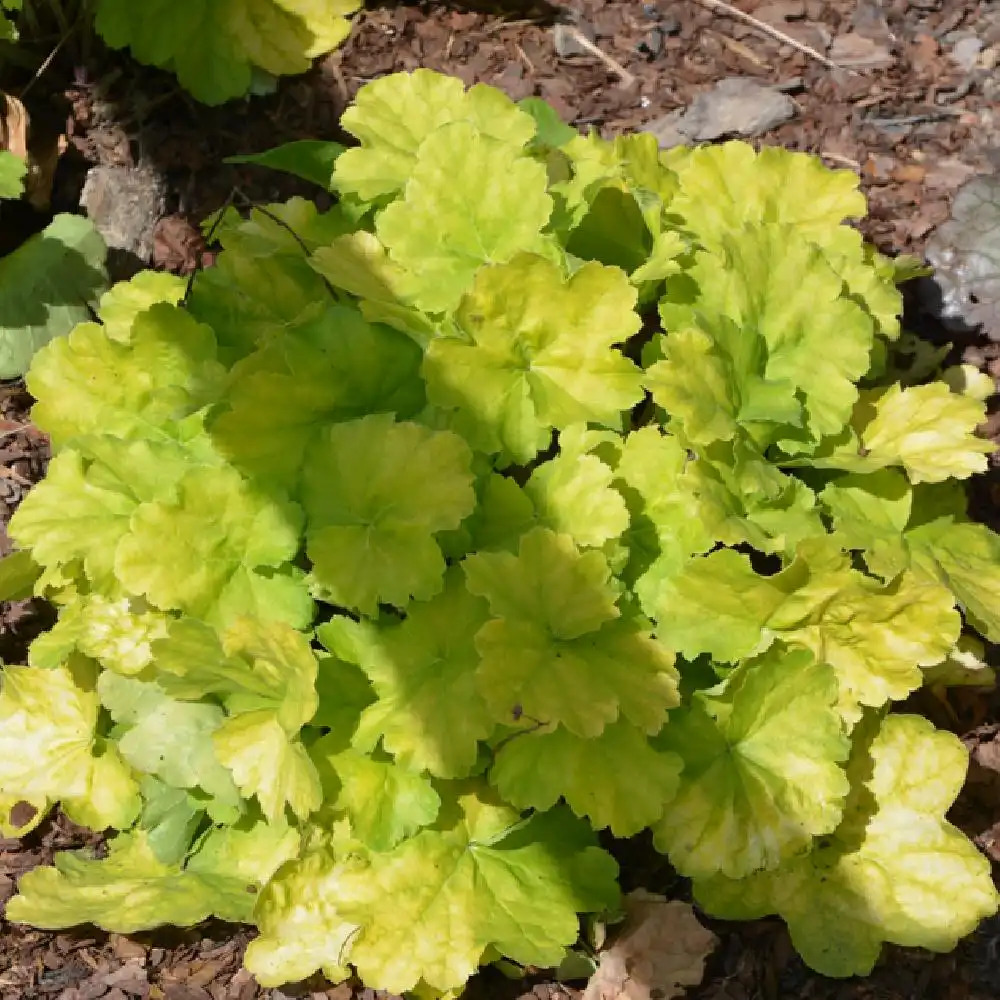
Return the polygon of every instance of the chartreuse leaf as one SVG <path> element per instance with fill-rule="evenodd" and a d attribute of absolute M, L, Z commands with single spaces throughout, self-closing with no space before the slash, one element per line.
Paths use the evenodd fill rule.
<path fill-rule="evenodd" d="M 660 312 L 667 330 L 698 327 L 714 341 L 715 352 L 722 357 L 712 365 L 712 394 L 727 398 L 736 423 L 770 425 L 774 436 L 782 432 L 815 440 L 841 431 L 850 416 L 857 397 L 856 381 L 868 371 L 874 334 L 873 322 L 864 309 L 843 293 L 843 281 L 818 248 L 793 226 L 765 224 L 750 228 L 732 228 L 712 251 L 700 251 L 687 275 L 698 287 L 692 300 L 672 301 L 670 294 L 661 302 Z M 805 410 L 806 428 L 800 428 L 796 415 L 800 398 Z M 690 382 L 691 375 L 676 370 L 671 378 Z M 707 353 L 696 341 L 689 350 Z M 720 381 L 719 367 L 732 373 Z"/>
<path fill-rule="evenodd" d="M 7 919 L 52 930 L 87 922 L 113 932 L 127 933 L 168 924 L 187 927 L 214 915 L 228 921 L 250 921 L 256 899 L 256 890 L 282 862 L 294 854 L 298 836 L 294 831 L 269 828 L 262 824 L 247 831 L 223 830 L 211 832 L 187 867 L 160 862 L 142 831 L 120 834 L 109 842 L 107 859 L 96 860 L 85 851 L 57 853 L 55 867 L 38 867 L 20 879 L 18 895 L 7 904 Z"/>
<path fill-rule="evenodd" d="M 524 147 L 535 135 L 535 122 L 498 89 L 479 84 L 466 91 L 459 79 L 421 68 L 409 73 L 396 73 L 371 82 L 359 90 L 354 103 L 342 116 L 341 127 L 360 141 L 360 146 L 347 150 L 338 158 L 334 172 L 334 182 L 338 191 L 369 201 L 396 194 L 403 190 L 412 174 L 424 141 L 440 127 L 456 121 L 468 122 L 478 132 L 514 149 Z"/>
<path fill-rule="evenodd" d="M 702 245 L 710 249 L 720 247 L 729 233 L 743 225 L 773 223 L 791 226 L 810 242 L 835 253 L 851 252 L 857 246 L 851 229 L 840 223 L 866 213 L 866 199 L 858 189 L 858 177 L 852 170 L 828 170 L 817 157 L 768 146 L 758 152 L 742 141 L 693 148 L 679 148 L 666 154 L 665 163 L 676 174 L 677 193 L 668 206 L 669 215 L 679 217 Z"/>
<path fill-rule="evenodd" d="M 865 457 L 868 467 L 902 466 L 913 483 L 930 482 L 935 483 L 950 479 L 963 479 L 987 469 L 987 455 L 995 450 L 994 443 L 975 436 L 975 429 L 985 418 L 985 405 L 973 397 L 954 392 L 943 382 L 905 388 L 892 385 L 874 402 L 875 414 L 860 434 Z"/>
<path fill-rule="evenodd" d="M 288 734 L 294 734 L 314 716 L 318 702 L 315 686 L 318 669 L 317 659 L 306 636 L 285 624 L 247 617 L 235 620 L 220 636 L 215 630 L 194 619 L 184 618 L 174 621 L 153 648 L 158 683 L 173 697 L 195 699 L 210 694 L 220 696 L 229 712 L 233 714 L 260 709 L 273 709 Z"/>
<path fill-rule="evenodd" d="M 810 649 L 816 657 L 834 667 L 840 689 L 840 711 L 852 723 L 860 716 L 860 706 L 880 706 L 890 699 L 903 699 L 923 682 L 920 667 L 940 662 L 955 644 L 962 625 L 951 594 L 945 588 L 909 571 L 884 584 L 850 568 L 849 561 L 837 551 L 805 546 L 788 569 L 770 578 L 755 574 L 746 556 L 727 549 L 693 560 L 677 577 L 660 580 L 657 587 L 646 594 L 649 613 L 657 619 L 661 638 L 691 660 L 704 652 L 719 660 L 735 662 L 767 647 L 775 637 Z"/>
<path fill-rule="evenodd" d="M 650 561 L 656 560 L 660 570 L 678 571 L 691 555 L 702 553 L 712 548 L 716 541 L 716 516 L 701 494 L 701 485 L 686 450 L 677 438 L 654 427 L 645 427 L 630 433 L 625 439 L 615 468 L 616 486 L 628 503 L 631 522 L 626 537 L 632 547 L 633 567 L 638 571 L 645 569 Z"/>
<path fill-rule="evenodd" d="M 222 452 L 256 482 L 269 483 L 286 490 L 294 489 L 305 453 L 316 436 L 329 424 L 363 417 L 371 413 L 392 412 L 402 419 L 414 416 L 424 405 L 424 388 L 418 374 L 422 353 L 408 337 L 386 327 L 368 324 L 355 309 L 332 305 L 320 318 L 262 347 L 237 369 L 227 395 L 228 409 L 212 424 L 212 434 Z"/>
<path fill-rule="evenodd" d="M 140 673 L 153 660 L 152 645 L 154 641 L 166 636 L 168 618 L 165 614 L 150 610 L 143 600 L 124 597 L 114 601 L 98 594 L 77 596 L 60 610 L 59 619 L 52 629 L 38 637 L 30 646 L 30 664 L 50 668 L 64 661 L 74 649 L 94 659 L 107 669 L 130 676 Z"/>
<path fill-rule="evenodd" d="M 523 489 L 533 503 L 540 523 L 558 533 L 569 534 L 580 547 L 597 547 L 621 535 L 629 525 L 629 513 L 622 495 L 611 486 L 614 472 L 595 455 L 576 456 L 563 453 L 536 467 Z"/>
<path fill-rule="evenodd" d="M 37 400 L 32 416 L 59 444 L 81 434 L 93 433 L 132 438 L 149 436 L 149 428 L 165 429 L 209 400 L 223 371 L 215 361 L 215 341 L 212 331 L 170 303 L 157 303 L 134 318 L 126 344 L 114 339 L 99 324 L 81 323 L 68 337 L 58 339 L 38 353 L 26 383 Z"/>
<path fill-rule="evenodd" d="M 214 704 L 180 701 L 169 697 L 157 684 L 121 676 L 108 671 L 99 676 L 98 687 L 101 702 L 118 725 L 117 744 L 122 756 L 138 771 L 157 777 L 170 786 L 183 789 L 200 789 L 224 806 L 236 806 L 238 795 L 231 776 L 221 764 L 213 749 L 212 736 L 226 718 L 223 710 Z"/>
<path fill-rule="evenodd" d="M 993 642 L 1000 641 L 1000 537 L 984 525 L 968 523 L 952 523 L 942 520 L 908 530 L 905 537 L 915 565 L 922 572 L 951 590 L 972 625 Z"/>
<path fill-rule="evenodd" d="M 286 565 L 298 550 L 303 515 L 295 503 L 262 497 L 231 467 L 192 469 L 179 481 L 175 498 L 144 503 L 132 514 L 127 535 L 120 542 L 115 554 L 115 573 L 125 587 L 164 610 L 176 609 L 214 623 L 224 624 L 246 614 L 302 625 L 308 622 L 313 608 L 300 572 Z"/>
<path fill-rule="evenodd" d="M 1 150 L 0 155 L 0 198 L 7 199 L 15 199 L 20 198 L 24 191 L 24 181 L 27 174 L 27 166 L 24 159 L 7 150 Z M 7 25 L 0 13 L 0 32 Z"/>
<path fill-rule="evenodd" d="M 654 749 L 645 733 L 626 721 L 609 724 L 598 738 L 581 738 L 562 727 L 515 731 L 499 743 L 489 777 L 505 800 L 521 808 L 550 809 L 562 797 L 578 816 L 589 818 L 594 829 L 609 828 L 616 837 L 630 837 L 659 820 L 677 792 L 683 761 L 677 754 Z"/>
<path fill-rule="evenodd" d="M 778 912 L 788 923 L 793 943 L 810 967 L 828 976 L 868 975 L 877 960 L 883 941 L 944 952 L 950 950 L 983 919 L 995 913 L 1000 900 L 991 878 L 989 860 L 944 817 L 960 790 L 967 768 L 967 752 L 958 740 L 916 716 L 889 715 L 872 742 L 857 740 L 850 770 L 853 787 L 841 826 L 833 835 L 819 840 L 809 854 L 788 860 L 781 868 L 736 881 L 716 876 L 695 883 L 695 897 L 709 913 L 731 919 L 752 918 Z"/>
<path fill-rule="evenodd" d="M 248 944 L 243 963 L 263 987 L 274 986 L 306 979 L 319 969 L 331 982 L 339 982 L 351 975 L 347 964 L 351 941 L 359 929 L 358 925 L 342 915 L 338 908 L 341 901 L 362 898 L 377 891 L 368 878 L 368 861 L 357 852 L 346 852 L 340 857 L 329 847 L 322 847 L 308 852 L 282 869 L 263 891 L 254 912 L 254 920 L 261 933 Z"/>
<path fill-rule="evenodd" d="M 41 569 L 28 550 L 15 550 L 0 558 L 0 600 L 7 601 L 28 599 L 32 596 L 35 584 L 41 575 Z"/>
<path fill-rule="evenodd" d="M 910 519 L 912 504 L 912 490 L 904 474 L 896 469 L 885 469 L 866 475 L 847 474 L 832 480 L 821 492 L 822 504 L 833 520 L 834 536 L 847 548 L 863 551 L 863 558 L 870 571 L 889 580 L 910 563 L 903 535 Z"/>
<path fill-rule="evenodd" d="M 313 580 L 327 601 L 373 614 L 379 601 L 403 607 L 412 599 L 428 599 L 440 590 L 446 564 L 433 534 L 456 527 L 475 505 L 470 449 L 460 437 L 448 431 L 433 431 L 414 423 L 395 423 L 391 414 L 379 414 L 329 426 L 308 449 L 302 498 L 307 514 L 307 551 L 313 563 Z"/>
<path fill-rule="evenodd" d="M 43 815 L 52 802 L 61 801 L 70 812 L 96 829 L 130 826 L 140 808 L 137 784 L 111 744 L 107 744 L 96 735 L 99 704 L 96 693 L 67 666 L 48 668 L 5 666 L 0 687 L 0 805 L 0 824 L 6 829 L 17 825 L 11 819 L 10 808 L 23 800 Z"/>
<path fill-rule="evenodd" d="M 457 121 L 434 130 L 424 141 L 402 197 L 385 208 L 376 218 L 376 233 L 393 261 L 420 279 L 412 300 L 419 309 L 432 313 L 454 311 L 481 266 L 506 262 L 520 252 L 540 252 L 549 244 L 542 233 L 552 209 L 544 166 L 522 154 L 518 148 L 481 132 L 469 122 Z M 437 238 L 429 244 L 425 235 L 432 230 Z"/>
<path fill-rule="evenodd" d="M 316 630 L 320 641 L 341 658 L 359 664 L 372 683 L 377 699 L 362 712 L 355 744 L 361 750 L 371 749 L 381 737 L 383 747 L 404 767 L 446 778 L 468 776 L 477 759 L 479 741 L 488 738 L 496 721 L 479 693 L 476 672 L 480 660 L 473 640 L 489 616 L 488 604 L 466 589 L 462 572 L 454 568 L 446 575 L 444 591 L 429 601 L 410 604 L 406 619 L 399 624 L 356 623 L 340 617 Z"/>
<path fill-rule="evenodd" d="M 104 241 L 90 221 L 78 215 L 60 214 L 41 232 L 31 236 L 14 251 L 0 259 L 0 378 L 9 379 L 22 375 L 30 366 L 37 350 L 71 331 L 75 325 L 90 319 L 90 309 L 106 286 L 107 278 L 104 267 L 106 252 Z"/>
<path fill-rule="evenodd" d="M 921 668 L 942 661 L 954 646 L 961 632 L 961 619 L 952 594 L 943 586 L 906 571 L 885 585 L 850 569 L 831 575 L 821 569 L 814 578 L 796 590 L 769 620 L 768 627 L 788 641 L 805 646 L 835 669 L 840 690 L 839 708 L 847 721 L 854 722 L 861 716 L 860 706 L 878 707 L 890 700 L 903 699 L 922 684 Z"/>
<path fill-rule="evenodd" d="M 758 870 L 771 869 L 810 846 L 813 837 L 830 832 L 839 822 L 849 783 L 841 764 L 851 749 L 835 707 L 839 690 L 834 670 L 805 652 L 776 647 L 757 660 L 749 661 L 717 688 L 698 694 L 690 707 L 674 713 L 653 745 L 680 755 L 684 763 L 679 791 L 654 828 L 656 845 L 684 875 L 701 877 L 719 872 L 736 879 Z"/>
<path fill-rule="evenodd" d="M 772 579 L 755 574 L 747 556 L 729 549 L 722 549 L 702 558 L 694 559 L 679 573 L 646 581 L 647 586 L 638 588 L 645 612 L 658 621 L 658 633 L 668 645 L 691 660 L 704 653 L 724 662 L 735 662 L 765 648 L 771 640 L 763 635 L 764 626 L 783 601 L 785 595 Z"/>
<path fill-rule="evenodd" d="M 352 835 L 374 851 L 385 851 L 434 821 L 440 806 L 440 798 L 428 777 L 409 770 L 387 759 L 382 759 L 345 747 L 341 736 L 333 732 L 310 746 L 309 754 L 320 775 L 323 788 L 324 808 L 348 818 Z"/>
<path fill-rule="evenodd" d="M 363 926 L 350 950 L 350 959 L 362 978 L 397 993 L 412 990 L 420 980 L 439 990 L 459 988 L 476 968 L 484 951 L 491 946 L 520 964 L 546 967 L 557 963 L 578 934 L 577 913 L 611 908 L 618 902 L 615 861 L 596 847 L 591 831 L 563 810 L 537 815 L 523 825 L 520 814 L 477 785 L 457 789 L 437 827 L 421 832 L 386 854 L 372 855 L 370 876 L 379 892 L 373 902 L 345 908 Z"/>
<path fill-rule="evenodd" d="M 538 527 L 522 537 L 517 556 L 507 552 L 481 553 L 468 557 L 463 564 L 469 591 L 488 600 L 493 618 L 478 631 L 474 641 L 481 658 L 477 673 L 480 692 L 498 720 L 516 720 L 521 714 L 564 727 L 580 737 L 596 737 L 621 715 L 649 733 L 661 728 L 667 709 L 677 704 L 677 678 L 671 654 L 647 633 L 641 622 L 621 617 L 608 563 L 599 551 L 580 552 L 569 537 Z"/>
<path fill-rule="evenodd" d="M 245 797 L 256 796 L 265 817 L 272 823 L 281 822 L 287 805 L 300 820 L 304 820 L 319 807 L 322 799 L 322 790 L 318 773 L 301 742 L 286 731 L 273 710 L 259 710 L 237 715 L 223 722 L 212 735 L 212 744 L 217 758 L 231 773 L 236 784 Z"/>
<path fill-rule="evenodd" d="M 304 73 L 309 67 L 311 58 L 335 47 L 347 37 L 350 28 L 346 16 L 358 9 L 358 0 L 329 0 L 321 4 L 305 0 L 183 0 L 180 9 L 170 0 L 152 0 L 139 12 L 123 0 L 99 0 L 96 12 L 96 28 L 111 48 L 129 47 L 138 61 L 174 71 L 182 85 L 204 104 L 218 104 L 243 95 L 250 89 L 254 65 L 276 75 Z"/>
<path fill-rule="evenodd" d="M 324 189 L 330 189 L 334 165 L 337 159 L 345 150 L 340 143 L 318 140 L 296 140 L 256 154 L 245 154 L 227 157 L 223 162 L 231 164 L 250 164 L 292 174 L 318 185 Z"/>
<path fill-rule="evenodd" d="M 187 283 L 184 278 L 172 273 L 148 270 L 140 272 L 128 281 L 118 282 L 101 297 L 97 309 L 97 313 L 106 334 L 111 340 L 127 345 L 131 340 L 133 324 L 137 317 L 158 303 L 177 305 L 185 294 Z"/>
<path fill-rule="evenodd" d="M 521 964 L 555 965 L 578 934 L 578 913 L 615 907 L 618 899 L 615 861 L 594 845 L 595 838 L 588 828 L 562 809 L 534 816 L 527 822 L 480 784 L 469 782 L 450 789 L 437 824 L 405 840 L 388 852 L 366 855 L 355 849 L 338 857 L 335 849 L 317 852 L 284 869 L 264 892 L 257 913 L 262 933 L 247 951 L 247 966 L 263 984 L 304 977 L 321 966 L 327 975 L 343 979 L 348 960 L 365 982 L 393 992 L 410 992 L 421 980 L 438 991 L 459 988 L 476 969 L 483 954 L 491 946 Z"/>
<path fill-rule="evenodd" d="M 176 442 L 143 440 L 124 442 L 114 437 L 77 438 L 73 449 L 60 452 L 50 465 L 45 479 L 27 495 L 9 524 L 10 533 L 22 546 L 30 547 L 35 560 L 47 569 L 81 563 L 91 586 L 114 595 L 121 589 L 113 569 L 117 544 L 128 533 L 132 515 L 141 503 L 175 495 L 176 483 L 190 467 L 215 460 L 197 440 L 184 447 Z"/>
<path fill-rule="evenodd" d="M 621 426 L 622 413 L 641 399 L 638 368 L 613 348 L 637 332 L 641 323 L 635 311 L 636 293 L 620 270 L 593 263 L 585 264 L 566 281 L 556 264 L 537 256 L 524 255 L 505 265 L 482 269 L 456 317 L 467 340 L 440 338 L 429 343 L 423 369 L 432 403 L 456 411 L 456 425 L 479 450 L 506 453 L 525 463 L 549 443 L 550 430 L 578 422 L 592 422 L 616 429 Z"/>

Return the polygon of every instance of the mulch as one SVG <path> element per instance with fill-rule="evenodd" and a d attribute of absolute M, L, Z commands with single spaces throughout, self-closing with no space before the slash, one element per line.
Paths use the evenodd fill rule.
<path fill-rule="evenodd" d="M 370 3 L 344 47 L 323 59 L 304 77 L 283 81 L 274 94 L 210 110 L 181 93 L 171 78 L 99 49 L 85 66 L 56 58 L 30 94 L 29 111 L 68 135 L 69 147 L 57 171 L 52 210 L 76 210 L 87 170 L 94 165 L 143 166 L 161 175 L 166 187 L 165 215 L 157 222 L 151 265 L 184 272 L 211 260 L 197 224 L 237 191 L 254 202 L 315 194 L 306 184 L 255 168 L 222 164 L 225 156 L 258 151 L 298 138 L 342 138 L 336 122 L 360 85 L 383 74 L 424 66 L 500 87 L 516 99 L 535 94 L 548 100 L 569 122 L 607 134 L 648 127 L 727 77 L 747 77 L 779 88 L 795 100 L 795 117 L 752 141 L 816 153 L 832 166 L 857 170 L 871 206 L 862 230 L 884 253 L 921 253 L 933 229 L 946 219 L 957 187 L 976 174 L 1000 168 L 1000 3 L 986 0 L 745 0 L 736 6 L 854 70 L 836 70 L 696 0 L 569 0 L 557 7 L 535 0 L 512 0 L 499 11 L 494 3 Z M 214 923 L 183 930 L 166 929 L 125 938 L 86 927 L 57 935 L 0 922 L 0 1000 L 52 997 L 56 1000 L 247 1000 L 292 997 L 375 1000 L 374 992 L 352 984 L 333 986 L 319 979 L 278 990 L 261 989 L 239 966 L 250 931 Z M 721 941 L 695 1000 L 993 1000 L 1000 995 L 1000 918 L 993 918 L 948 956 L 890 946 L 871 977 L 836 982 L 811 973 L 798 959 L 779 920 L 711 924 Z M 1000 861 L 1000 703 L 956 691 L 946 707 L 925 697 L 912 705 L 964 737 L 971 757 L 969 782 L 951 818 Z M 28 421 L 29 398 L 19 383 L 0 386 L 0 525 L 46 468 L 47 441 Z M 57 814 L 21 842 L 0 840 L 0 906 L 13 893 L 17 876 L 61 850 L 95 843 L 97 839 Z M 19 663 L 29 640 L 50 622 L 50 611 L 33 601 L 0 607 L 0 659 Z M 511 982 L 489 969 L 471 983 L 468 995 L 486 1000 L 562 1000 L 578 991 L 543 979 Z M 648 865 L 647 889 L 677 888 L 676 881 L 642 842 L 618 847 L 635 871 Z M 612 63 L 587 52 L 560 55 L 553 40 L 556 19 L 576 25 Z M 997 345 L 960 343 L 967 358 L 1000 376 Z M 976 491 L 978 508 L 995 520 L 1000 489 L 986 478 Z M 957 58 L 956 47 L 971 37 L 981 42 L 971 61 Z M 920 315 L 920 332 L 944 336 L 926 315 Z M 0 556 L 10 546 L 0 530 Z"/>

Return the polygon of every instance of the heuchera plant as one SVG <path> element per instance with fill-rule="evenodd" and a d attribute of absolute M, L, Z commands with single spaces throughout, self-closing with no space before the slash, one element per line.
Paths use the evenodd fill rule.
<path fill-rule="evenodd" d="M 361 143 L 336 159 L 331 212 L 300 199 L 216 220 L 224 252 L 191 289 L 170 275 L 145 273 L 105 295 L 99 318 L 43 349 L 29 374 L 37 421 L 57 448 L 47 478 L 24 500 L 9 529 L 43 569 L 35 589 L 60 604 L 59 624 L 32 645 L 29 666 L 6 667 L 0 701 L 0 784 L 4 835 L 22 834 L 57 801 L 73 820 L 111 833 L 105 856 L 69 852 L 24 876 L 6 916 L 49 929 L 87 921 L 120 932 L 217 916 L 258 926 L 245 963 L 266 986 L 324 973 L 396 992 L 459 990 L 478 965 L 504 956 L 523 965 L 554 966 L 578 938 L 578 914 L 617 908 L 616 866 L 594 831 L 627 837 L 648 828 L 709 913 L 740 919 L 780 913 L 806 962 L 829 976 L 867 973 L 885 941 L 946 951 L 999 906 L 987 859 L 944 817 L 964 778 L 967 757 L 958 739 L 891 705 L 982 652 L 971 630 L 1000 641 L 1000 537 L 968 519 L 962 480 L 985 468 L 990 445 L 975 435 L 992 381 L 963 367 L 926 382 L 902 355 L 897 283 L 913 265 L 879 256 L 845 221 L 866 211 L 854 177 L 806 155 L 736 143 L 660 153 L 652 136 L 579 137 L 538 100 L 515 105 L 498 91 L 418 70 L 367 84 L 343 122 Z"/>
<path fill-rule="evenodd" d="M 93 0 L 96 28 L 107 44 L 115 48 L 129 48 L 138 61 L 173 71 L 181 84 L 203 103 L 216 104 L 244 95 L 251 87 L 255 67 L 277 76 L 306 72 L 313 58 L 338 47 L 350 32 L 349 16 L 359 9 L 363 0 L 142 0 Z"/>

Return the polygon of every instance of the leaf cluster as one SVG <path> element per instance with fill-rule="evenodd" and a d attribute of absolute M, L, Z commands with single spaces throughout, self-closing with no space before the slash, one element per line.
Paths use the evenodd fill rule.
<path fill-rule="evenodd" d="M 36 419 L 57 447 L 49 474 L 18 509 L 9 531 L 41 567 L 36 589 L 61 605 L 58 624 L 32 646 L 29 666 L 6 669 L 0 703 L 0 830 L 15 835 L 27 801 L 39 817 L 57 800 L 76 821 L 117 831 L 106 859 L 71 853 L 23 877 L 7 917 L 49 928 L 87 921 L 118 932 L 215 916 L 258 925 L 246 964 L 264 985 L 356 970 L 368 985 L 396 992 L 458 990 L 479 964 L 504 956 L 522 965 L 556 965 L 578 936 L 578 914 L 617 907 L 616 866 L 594 835 L 651 832 L 709 912 L 733 917 L 782 914 L 805 961 L 831 976 L 869 971 L 884 941 L 947 950 L 999 904 L 986 859 L 944 818 L 966 772 L 961 743 L 891 706 L 977 652 L 968 628 L 1000 638 L 1000 537 L 968 519 L 961 480 L 985 468 L 989 446 L 976 435 L 987 387 L 971 369 L 914 385 L 898 378 L 899 282 L 911 265 L 879 256 L 846 221 L 865 211 L 854 177 L 802 154 L 735 144 L 660 153 L 652 136 L 577 136 L 545 106 L 421 70 L 367 84 L 343 120 L 359 144 L 335 159 L 330 212 L 300 199 L 214 220 L 224 251 L 190 290 L 169 275 L 143 274 L 106 294 L 93 321 L 41 350 L 29 375 Z"/>

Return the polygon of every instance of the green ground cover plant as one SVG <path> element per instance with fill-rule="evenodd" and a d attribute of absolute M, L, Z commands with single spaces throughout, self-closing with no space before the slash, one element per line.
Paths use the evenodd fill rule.
<path fill-rule="evenodd" d="M 736 143 L 661 153 L 651 135 L 579 136 L 536 99 L 516 105 L 499 92 L 420 70 L 368 83 L 342 121 L 359 145 L 336 156 L 328 186 L 339 197 L 329 212 L 298 199 L 212 220 L 224 252 L 192 282 L 147 272 L 105 294 L 96 318 L 40 350 L 28 377 L 36 423 L 53 437 L 50 473 L 17 510 L 9 532 L 39 567 L 35 590 L 60 606 L 57 626 L 32 644 L 29 666 L 5 667 L 0 695 L 0 832 L 23 835 L 57 802 L 74 821 L 110 832 L 105 855 L 71 852 L 23 877 L 6 917 L 49 929 L 87 922 L 120 932 L 217 916 L 258 926 L 245 962 L 264 986 L 299 980 L 317 971 L 399 993 L 457 991 L 483 962 L 557 966 L 579 938 L 580 916 L 618 909 L 617 866 L 596 832 L 628 837 L 648 829 L 708 913 L 740 919 L 780 913 L 805 961 L 830 976 L 868 973 L 885 941 L 946 951 L 999 906 L 987 859 L 944 817 L 966 775 L 963 745 L 922 718 L 889 710 L 924 683 L 982 655 L 981 639 L 1000 640 L 1000 537 L 968 519 L 963 480 L 985 469 L 990 445 L 975 435 L 993 381 L 964 366 L 920 379 L 901 346 L 899 283 L 915 262 L 883 258 L 846 221 L 866 211 L 854 176 L 806 155 Z M 325 160 L 309 147 L 307 177 Z"/>
<path fill-rule="evenodd" d="M 128 49 L 137 61 L 173 72 L 182 86 L 201 102 L 219 104 L 248 94 L 259 71 L 275 76 L 305 73 L 315 58 L 339 46 L 350 32 L 349 17 L 361 7 L 363 0 L 145 0 L 139 4 L 124 0 L 0 0 L 0 43 L 36 38 L 50 25 L 64 39 L 74 33 L 95 31 L 111 48 Z"/>

